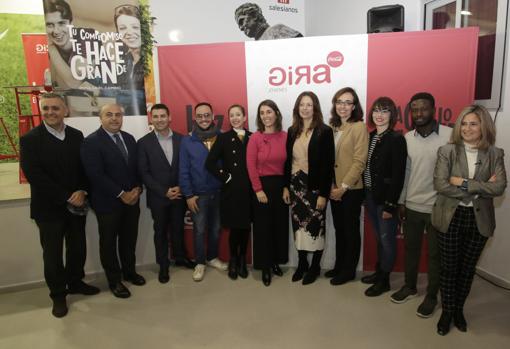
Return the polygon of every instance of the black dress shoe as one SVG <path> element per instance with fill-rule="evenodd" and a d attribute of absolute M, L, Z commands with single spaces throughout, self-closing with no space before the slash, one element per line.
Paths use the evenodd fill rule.
<path fill-rule="evenodd" d="M 328 271 L 323 275 L 328 278 L 332 278 L 338 275 L 340 271 L 337 269 L 333 269 Z"/>
<path fill-rule="evenodd" d="M 178 266 L 182 266 L 189 269 L 194 269 L 194 268 L 196 265 L 196 263 L 192 261 L 187 258 L 183 258 L 185 259 L 177 260 L 176 259 L 175 265 Z"/>
<path fill-rule="evenodd" d="M 458 330 L 462 332 L 466 332 L 467 330 L 467 323 L 465 319 L 464 315 L 462 311 L 456 311 L 453 316 L 453 322 L 455 326 Z"/>
<path fill-rule="evenodd" d="M 125 280 L 133 284 L 134 285 L 141 286 L 145 284 L 146 282 L 145 278 L 142 275 L 138 274 L 136 272 L 125 276 L 124 279 Z"/>
<path fill-rule="evenodd" d="M 437 333 L 442 336 L 445 336 L 450 331 L 450 327 L 452 320 L 452 314 L 448 312 L 443 311 L 441 315 L 440 319 L 437 324 Z"/>
<path fill-rule="evenodd" d="M 238 260 L 238 276 L 244 279 L 248 277 L 248 273 L 246 261 L 246 256 L 240 256 Z"/>
<path fill-rule="evenodd" d="M 312 283 L 316 281 L 317 278 L 320 274 L 320 269 L 318 269 L 310 268 L 304 275 L 302 282 L 303 285 L 307 285 Z"/>
<path fill-rule="evenodd" d="M 131 295 L 130 291 L 120 282 L 115 283 L 117 284 L 113 284 L 109 286 L 111 291 L 115 297 L 120 298 L 129 298 Z"/>
<path fill-rule="evenodd" d="M 302 280 L 304 276 L 304 274 L 308 271 L 308 267 L 302 267 L 304 266 L 299 267 L 299 265 L 292 277 L 292 282 L 296 282 Z"/>
<path fill-rule="evenodd" d="M 86 283 L 81 280 L 78 281 L 73 283 L 68 286 L 68 293 L 71 294 L 94 295 L 100 293 L 100 289 L 94 286 L 86 284 Z"/>
<path fill-rule="evenodd" d="M 235 280 L 237 279 L 238 275 L 238 266 L 237 259 L 232 257 L 231 257 L 229 261 L 228 268 L 228 275 L 230 279 Z"/>
<path fill-rule="evenodd" d="M 350 281 L 355 279 L 355 274 L 347 274 L 341 273 L 335 276 L 330 280 L 330 284 L 333 285 L 342 285 Z"/>
<path fill-rule="evenodd" d="M 361 282 L 365 284 L 376 284 L 378 280 L 379 276 L 379 272 L 374 272 L 374 273 L 367 275 L 361 278 Z"/>
<path fill-rule="evenodd" d="M 274 264 L 271 268 L 273 274 L 279 276 L 279 277 L 283 276 L 283 272 L 278 264 Z"/>
<path fill-rule="evenodd" d="M 158 276 L 158 281 L 163 284 L 169 282 L 170 278 L 169 272 L 168 268 L 162 267 L 164 268 L 160 268 Z"/>
<path fill-rule="evenodd" d="M 271 283 L 271 273 L 270 269 L 263 269 L 262 272 L 262 279 L 263 283 L 265 286 L 269 286 Z"/>
<path fill-rule="evenodd" d="M 68 309 L 65 297 L 61 298 L 57 298 L 53 299 L 52 315 L 58 318 L 64 317 L 68 313 Z"/>

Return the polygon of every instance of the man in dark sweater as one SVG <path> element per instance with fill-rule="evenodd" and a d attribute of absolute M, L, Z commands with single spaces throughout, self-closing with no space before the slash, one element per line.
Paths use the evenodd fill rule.
<path fill-rule="evenodd" d="M 20 138 L 21 166 L 30 184 L 31 190 L 30 214 L 39 228 L 40 240 L 43 250 L 44 274 L 53 302 L 52 314 L 56 317 L 64 317 L 68 311 L 65 295 L 77 293 L 88 295 L 98 294 L 99 289 L 83 282 L 86 253 L 85 225 L 87 208 L 87 183 L 80 159 L 80 147 L 84 137 L 81 131 L 65 125 L 64 117 L 68 116 L 68 109 L 61 95 L 48 93 L 40 96 L 40 107 L 43 123 Z M 63 261 L 63 251 L 64 239 L 66 248 L 65 267 Z"/>

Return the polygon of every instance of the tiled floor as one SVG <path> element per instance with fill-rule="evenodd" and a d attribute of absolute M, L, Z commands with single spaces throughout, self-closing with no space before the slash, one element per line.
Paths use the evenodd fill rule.
<path fill-rule="evenodd" d="M 105 291 L 95 296 L 69 296 L 70 313 L 62 319 L 52 318 L 47 288 L 0 294 L 0 348 L 60 349 L 81 348 L 225 348 L 229 349 L 246 348 L 460 348 L 510 348 L 510 293 L 477 278 L 465 312 L 468 323 L 468 333 L 461 333 L 454 328 L 446 337 L 441 337 L 434 332 L 440 312 L 436 311 L 432 319 L 422 319 L 414 315 L 421 297 L 400 305 L 390 303 L 389 293 L 371 300 L 362 294 L 366 286 L 357 281 L 342 286 L 332 287 L 324 277 L 311 285 L 305 286 L 290 281 L 292 270 L 287 271 L 282 278 L 274 277 L 271 287 L 262 286 L 259 273 L 252 274 L 245 280 L 230 281 L 224 273 L 208 268 L 204 281 L 197 283 L 191 280 L 191 271 L 179 268 L 171 270 L 171 282 L 165 285 L 158 284 L 156 270 L 141 271 L 149 283 L 139 288 L 128 284 L 133 296 L 128 299 L 116 299 L 107 291 L 104 279 L 92 280 L 93 284 L 100 286 Z M 403 275 L 399 274 L 392 277 L 393 290 L 401 285 Z"/>

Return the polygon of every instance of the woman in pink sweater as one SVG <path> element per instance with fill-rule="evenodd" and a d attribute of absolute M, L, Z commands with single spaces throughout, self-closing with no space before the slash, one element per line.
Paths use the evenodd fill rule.
<path fill-rule="evenodd" d="M 264 100 L 259 104 L 257 114 L 257 124 L 258 132 L 253 133 L 249 141 L 247 151 L 247 164 L 248 172 L 256 197 L 254 201 L 254 222 L 253 237 L 254 269 L 262 269 L 262 280 L 265 286 L 270 286 L 272 274 L 282 276 L 283 272 L 278 265 L 288 263 L 288 235 L 289 229 L 288 216 L 289 190 L 285 187 L 284 168 L 286 157 L 286 144 L 287 134 L 282 129 L 282 115 L 277 105 L 271 100 Z"/>

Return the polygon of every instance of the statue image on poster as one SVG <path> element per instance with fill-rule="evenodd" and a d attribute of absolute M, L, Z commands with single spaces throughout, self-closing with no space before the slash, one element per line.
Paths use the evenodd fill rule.
<path fill-rule="evenodd" d="M 70 110 L 70 116 L 97 116 L 101 106 L 110 103 L 116 103 L 123 106 L 125 115 L 146 115 L 146 107 L 144 85 L 144 70 L 141 52 L 142 41 L 139 8 L 134 4 L 126 4 L 110 8 L 103 6 L 91 17 L 92 10 L 76 0 L 43 0 L 51 70 L 52 84 L 55 90 L 64 94 Z M 77 7 L 73 14 L 73 7 Z"/>
<path fill-rule="evenodd" d="M 257 40 L 266 40 L 302 37 L 304 36 L 298 31 L 283 24 L 278 24 L 271 26 L 268 24 L 259 5 L 255 3 L 244 3 L 235 10 L 235 20 L 240 30 L 244 32 L 247 37 Z"/>

